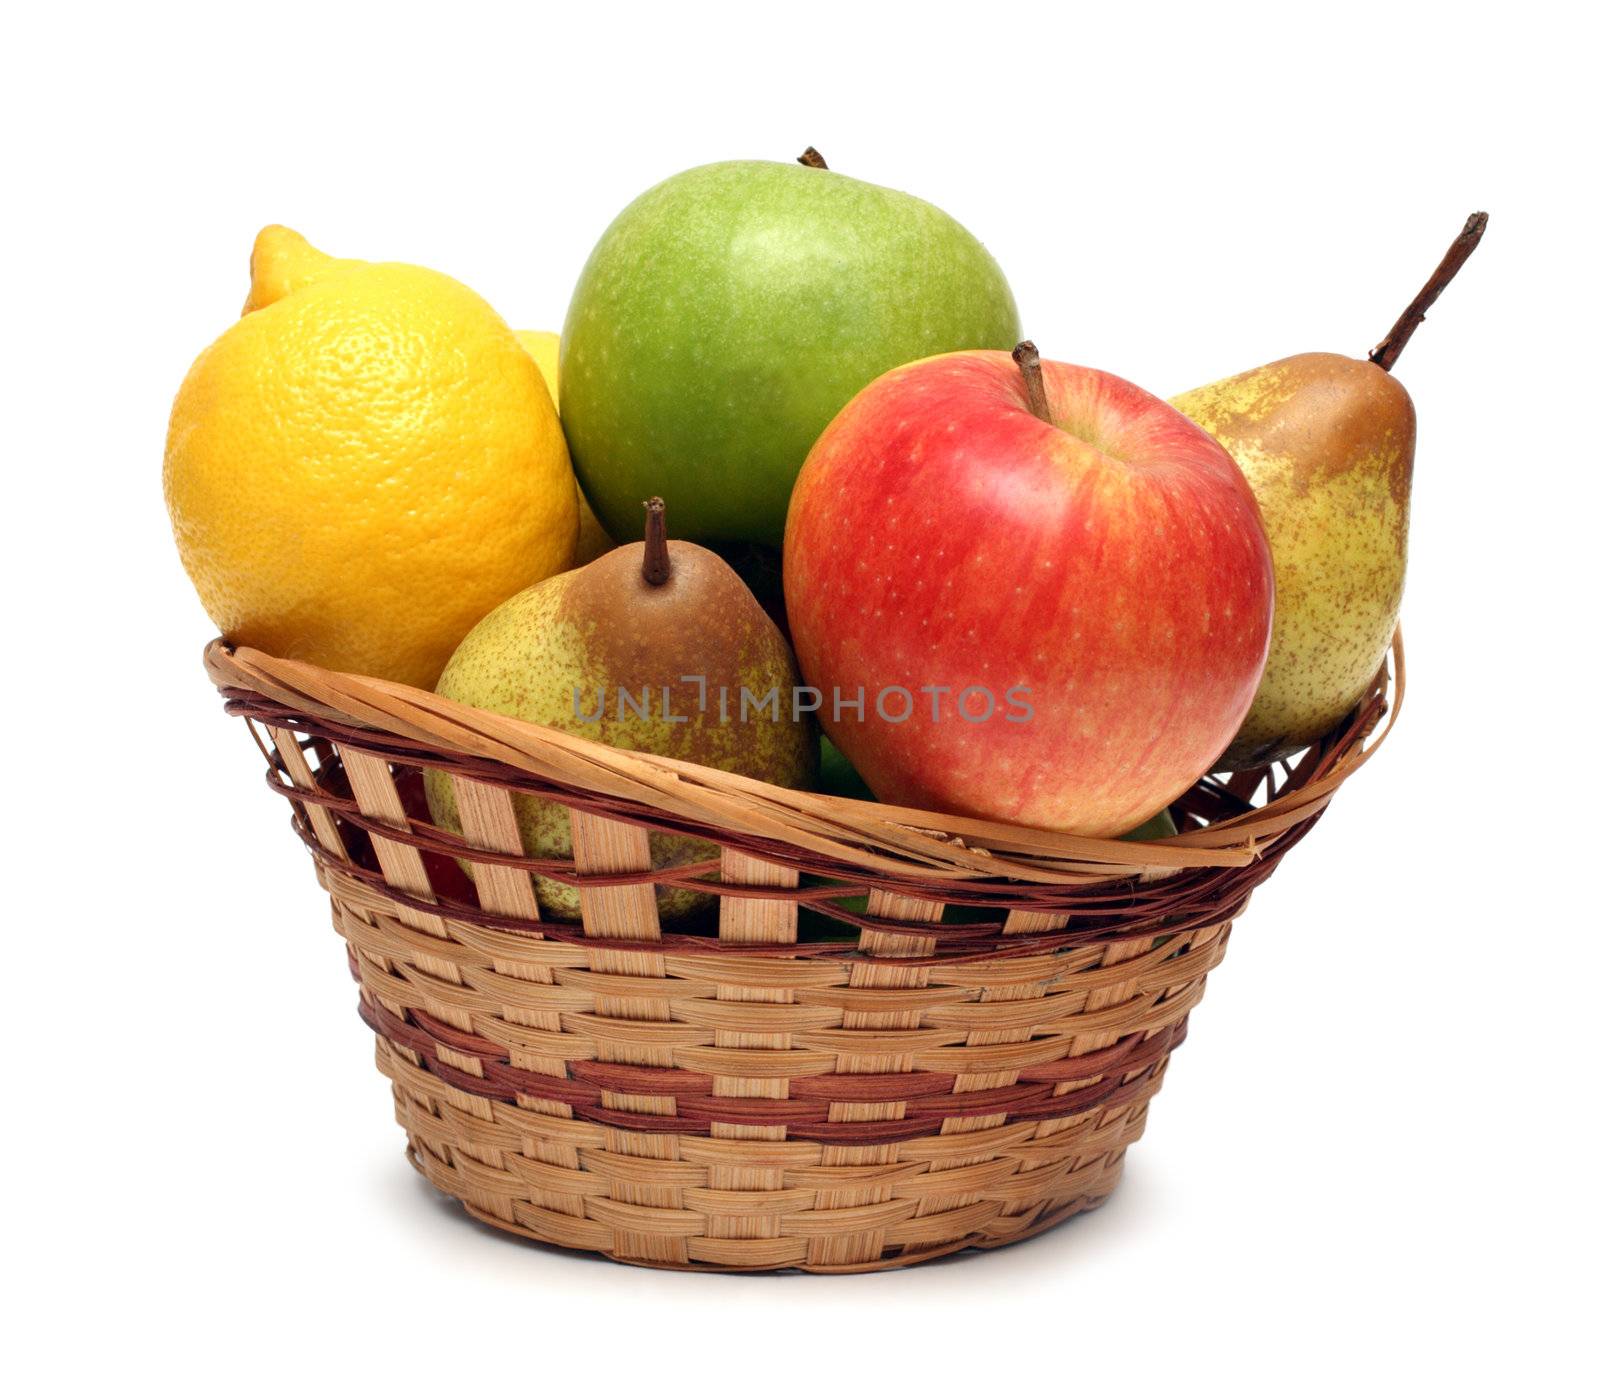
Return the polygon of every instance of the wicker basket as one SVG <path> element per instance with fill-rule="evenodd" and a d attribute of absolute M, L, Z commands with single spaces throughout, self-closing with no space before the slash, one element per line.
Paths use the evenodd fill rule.
<path fill-rule="evenodd" d="M 247 720 L 327 892 L 415 1167 L 477 1218 L 520 1235 L 633 1263 L 724 1270 L 871 1271 L 1021 1239 L 1106 1200 L 1244 902 L 1387 733 L 1404 687 L 1400 641 L 1357 712 L 1291 767 L 1202 781 L 1178 803 L 1179 837 L 1132 846 L 790 791 L 692 765 L 635 754 L 455 704 L 429 693 L 213 643 L 204 659 L 231 712 Z M 520 846 L 512 792 L 555 798 L 572 810 L 572 860 L 529 859 Z M 695 888 L 718 896 L 717 918 L 696 931 L 662 931 L 653 885 Z M 652 871 L 648 830 L 701 836 L 721 849 L 719 860 Z M 448 771 L 458 794 L 464 839 L 429 824 L 420 786 L 424 768 Z M 540 920 L 534 875 L 578 886 L 582 924 Z"/>

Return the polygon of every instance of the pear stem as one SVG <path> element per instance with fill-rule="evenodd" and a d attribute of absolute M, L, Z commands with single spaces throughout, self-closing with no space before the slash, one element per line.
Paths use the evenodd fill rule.
<path fill-rule="evenodd" d="M 825 160 L 815 147 L 809 145 L 797 159 L 798 163 L 809 168 L 824 170 L 830 169 Z"/>
<path fill-rule="evenodd" d="M 1025 339 L 1012 350 L 1012 357 L 1021 372 L 1027 393 L 1029 409 L 1035 416 L 1048 423 L 1052 422 L 1039 352 L 1034 342 Z"/>
<path fill-rule="evenodd" d="M 645 544 L 641 572 L 646 583 L 653 587 L 661 586 L 671 577 L 671 567 L 665 525 L 665 507 L 663 499 L 657 496 L 645 501 L 646 519 Z"/>
<path fill-rule="evenodd" d="M 1475 212 L 1470 216 L 1436 269 L 1384 338 L 1369 354 L 1369 360 L 1385 371 L 1390 371 L 1414 332 L 1423 322 L 1426 312 L 1459 271 L 1476 248 L 1486 228 L 1489 215 L 1485 212 Z"/>

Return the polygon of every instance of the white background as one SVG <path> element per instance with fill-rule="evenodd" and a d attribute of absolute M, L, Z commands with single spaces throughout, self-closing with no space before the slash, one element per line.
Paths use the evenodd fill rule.
<path fill-rule="evenodd" d="M 1592 851 L 1596 474 L 1592 30 L 1567 7 L 1196 5 L 1135 15 L 1118 6 L 838 5 L 479 8 L 468 5 L 33 8 L 10 17 L 5 44 L 4 370 L 7 828 L 5 1258 L 18 1337 L 0 1359 L 29 1394 L 95 1392 L 152 1379 L 174 1396 L 359 1386 L 361 1392 L 658 1393 L 1164 1393 L 1189 1385 L 1236 1394 L 1578 1393 L 1593 1381 L 1579 1338 L 1593 1317 L 1595 873 Z M 176 561 L 159 494 L 165 413 L 190 359 L 238 313 L 255 229 L 285 221 L 333 253 L 435 264 L 479 290 L 519 327 L 557 327 L 585 252 L 624 202 L 676 169 L 722 157 L 790 158 L 811 142 L 841 171 L 917 192 L 965 221 L 994 251 L 1045 354 L 1107 368 L 1166 394 L 1302 349 L 1362 353 L 1381 335 L 1473 208 L 1493 213 L 1486 241 L 1400 361 L 1421 420 L 1406 628 L 1413 688 L 1396 735 L 1249 909 L 1109 1207 L 1020 1248 L 881 1277 L 718 1278 L 653 1273 L 516 1243 L 471 1224 L 411 1172 L 313 873 L 239 723 L 225 719 L 198 663 L 210 629 Z"/>

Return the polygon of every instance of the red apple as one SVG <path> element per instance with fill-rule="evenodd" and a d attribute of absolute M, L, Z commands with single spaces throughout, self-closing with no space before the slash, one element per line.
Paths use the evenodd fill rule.
<path fill-rule="evenodd" d="M 1252 491 L 1228 453 L 1208 434 L 1160 399 L 1110 373 L 1043 361 L 1025 344 L 1014 357 L 991 351 L 958 352 L 915 362 L 875 379 L 844 408 L 813 447 L 797 482 L 786 521 L 784 584 L 795 650 L 828 733 L 882 801 L 1090 835 L 1117 835 L 1149 819 L 1206 772 L 1239 729 L 1262 673 L 1272 625 L 1273 576 L 1269 547 Z"/>

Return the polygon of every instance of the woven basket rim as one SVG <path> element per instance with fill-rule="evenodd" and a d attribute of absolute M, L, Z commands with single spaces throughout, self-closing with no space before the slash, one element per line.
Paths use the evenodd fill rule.
<path fill-rule="evenodd" d="M 1345 780 L 1372 758 L 1392 729 L 1405 692 L 1404 647 L 1398 626 L 1389 657 L 1372 682 L 1365 700 L 1303 763 L 1315 762 L 1314 772 L 1261 806 L 1172 838 L 1135 842 L 1083 836 L 790 789 L 685 761 L 617 748 L 558 730 L 478 709 L 408 685 L 334 670 L 214 639 L 202 657 L 208 676 L 221 692 L 261 696 L 289 710 L 383 738 L 387 734 L 462 757 L 486 761 L 579 792 L 591 792 L 882 872 L 938 879 L 1000 878 L 1050 884 L 1148 877 L 1165 872 L 1248 866 L 1322 810 Z"/>

